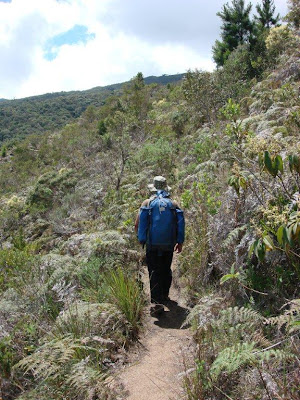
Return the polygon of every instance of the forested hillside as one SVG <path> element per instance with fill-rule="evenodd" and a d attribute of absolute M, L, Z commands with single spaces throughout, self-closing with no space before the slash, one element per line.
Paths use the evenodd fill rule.
<path fill-rule="evenodd" d="M 194 334 L 195 347 L 194 362 L 186 367 L 184 382 L 187 400 L 230 399 L 238 400 L 269 399 L 299 400 L 300 228 L 300 114 L 299 91 L 300 71 L 299 0 L 290 0 L 286 26 L 252 25 L 261 31 L 251 43 L 246 39 L 233 48 L 226 48 L 226 31 L 215 48 L 222 64 L 215 72 L 188 71 L 183 81 L 167 85 L 146 85 L 141 72 L 116 96 L 112 95 L 102 104 L 89 108 L 77 119 L 58 130 L 27 136 L 24 140 L 2 147 L 0 163 L 0 365 L 2 398 L 10 400 L 112 399 L 123 398 L 109 378 L 122 362 L 125 353 L 139 336 L 147 303 L 141 284 L 139 272 L 143 251 L 138 244 L 133 229 L 136 213 L 142 201 L 149 196 L 147 186 L 155 175 L 165 175 L 172 190 L 172 196 L 179 201 L 186 214 L 186 240 L 177 268 L 191 311 L 186 322 Z M 243 1 L 232 2 L 232 10 Z"/>
<path fill-rule="evenodd" d="M 80 117 L 83 112 L 89 107 L 99 107 L 104 104 L 106 98 L 112 95 L 118 95 L 121 88 L 128 83 L 127 82 L 100 87 L 97 87 L 89 90 L 68 92 L 53 93 L 16 100 L 10 100 L 0 99 L 0 142 L 7 141 L 10 139 L 20 139 L 29 134 L 41 134 L 47 131 L 52 131 L 62 127 L 66 124 Z M 167 84 L 179 81 L 183 78 L 184 74 L 179 74 L 175 75 L 164 75 L 159 77 L 153 76 L 145 78 L 145 84 Z"/>

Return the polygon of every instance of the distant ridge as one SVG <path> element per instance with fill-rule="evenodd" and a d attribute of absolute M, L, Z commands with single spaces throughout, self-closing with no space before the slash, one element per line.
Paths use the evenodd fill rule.
<path fill-rule="evenodd" d="M 185 72 L 180 74 L 170 75 L 165 74 L 161 76 L 153 76 L 145 77 L 144 80 L 145 84 L 150 84 L 155 83 L 165 85 L 169 83 L 177 82 L 181 80 L 185 76 Z M 118 90 L 124 85 L 130 82 L 131 81 L 126 81 L 126 82 L 114 84 L 109 85 L 101 87 L 101 86 L 86 90 L 86 92 L 91 92 L 96 91 L 100 89 L 113 90 Z"/>
<path fill-rule="evenodd" d="M 14 100 L 0 99 L 0 142 L 14 138 L 21 138 L 32 133 L 41 133 L 52 130 L 58 129 L 71 122 L 77 118 L 85 111 L 88 106 L 92 105 L 99 108 L 104 102 L 106 98 L 112 95 L 118 95 L 123 86 L 131 81 L 126 82 L 113 84 L 105 86 L 101 86 L 82 91 L 76 91 L 48 93 Z M 146 84 L 157 84 L 164 85 L 177 82 L 183 79 L 185 73 L 180 74 L 156 76 L 151 76 L 144 78 Z"/>
<path fill-rule="evenodd" d="M 22 98 L 18 99 L 9 99 L 1 98 L 0 101 L 8 102 L 11 103 L 16 102 L 20 102 L 26 100 L 42 100 L 46 98 L 53 98 L 61 96 L 67 96 L 82 93 L 90 93 L 108 90 L 109 91 L 113 91 L 121 89 L 123 85 L 127 84 L 131 81 L 125 81 L 125 82 L 113 84 L 102 86 L 98 86 L 93 88 L 80 91 L 78 90 L 70 91 L 66 91 L 47 93 L 40 95 L 36 95 Z M 170 75 L 165 74 L 161 76 L 153 76 L 145 77 L 144 80 L 145 84 L 150 84 L 155 83 L 165 85 L 169 83 L 174 83 L 180 81 L 185 75 L 185 73 L 178 74 Z"/>

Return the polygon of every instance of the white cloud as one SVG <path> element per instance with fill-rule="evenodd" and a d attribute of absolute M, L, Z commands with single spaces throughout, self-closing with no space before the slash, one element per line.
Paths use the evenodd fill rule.
<path fill-rule="evenodd" d="M 212 69 L 211 46 L 219 36 L 220 19 L 216 15 L 226 0 L 216 0 L 209 2 L 201 0 L 142 0 L 13 0 L 11 3 L 0 3 L 0 98 L 22 97 L 49 92 L 87 89 L 96 86 L 109 84 L 128 80 L 141 70 L 145 76 L 184 72 L 190 68 Z M 48 39 L 72 29 L 75 25 L 86 26 L 95 37 L 85 44 L 65 45 L 58 48 L 57 57 L 51 61 L 45 59 L 43 49 Z M 285 0 L 274 0 L 279 12 L 285 9 Z"/>
<path fill-rule="evenodd" d="M 138 72 L 142 70 L 145 76 L 156 74 L 184 72 L 189 68 L 196 68 L 203 64 L 203 68 L 212 69 L 213 65 L 209 60 L 202 60 L 200 56 L 182 46 L 173 46 L 169 45 L 159 46 L 151 46 L 138 39 L 119 34 L 111 38 L 104 29 L 100 27 L 95 33 L 97 38 L 87 43 L 74 46 L 65 45 L 60 48 L 57 58 L 50 62 L 44 59 L 42 50 L 37 55 L 34 62 L 35 68 L 31 76 L 18 88 L 17 97 L 24 97 L 27 93 L 34 94 L 64 90 L 80 90 L 128 80 Z"/>

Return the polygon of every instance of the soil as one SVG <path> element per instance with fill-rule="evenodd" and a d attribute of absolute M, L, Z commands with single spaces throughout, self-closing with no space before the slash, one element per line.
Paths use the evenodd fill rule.
<path fill-rule="evenodd" d="M 182 326 L 188 313 L 188 309 L 186 308 L 178 286 L 173 283 L 170 293 L 171 301 L 165 306 L 165 310 L 161 315 L 154 317 L 150 316 L 149 309 L 144 331 L 144 334 L 136 348 L 131 352 L 129 362 L 120 376 L 121 383 L 124 389 L 125 395 L 124 399 L 131 400 L 147 400 L 151 399 L 156 400 L 181 400 L 185 398 L 182 382 L 182 374 L 184 366 L 184 360 L 191 344 L 191 334 L 189 330 Z M 144 273 L 146 287 L 149 286 L 146 270 Z"/>

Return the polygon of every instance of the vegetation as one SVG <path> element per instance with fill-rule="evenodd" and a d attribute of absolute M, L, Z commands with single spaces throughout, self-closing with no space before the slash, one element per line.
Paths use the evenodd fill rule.
<path fill-rule="evenodd" d="M 178 259 L 178 272 L 192 311 L 187 321 L 193 331 L 196 345 L 195 360 L 186 366 L 185 385 L 187 399 L 299 399 L 299 372 L 300 188 L 299 129 L 300 125 L 298 32 L 296 2 L 290 2 L 289 25 L 265 30 L 265 46 L 255 50 L 268 61 L 259 63 L 260 73 L 254 80 L 247 55 L 247 42 L 233 49 L 221 68 L 214 72 L 188 71 L 183 81 L 166 85 L 147 85 L 140 73 L 121 89 L 118 96 L 112 95 L 101 105 L 90 105 L 77 120 L 53 131 L 41 132 L 2 146 L 0 161 L 0 354 L 1 396 L 6 399 L 113 399 L 118 398 L 108 378 L 132 342 L 138 338 L 143 319 L 145 300 L 139 275 L 143 253 L 137 243 L 133 229 L 135 216 L 141 202 L 148 196 L 147 185 L 155 175 L 165 175 L 174 195 L 185 209 L 187 227 L 185 249 Z"/>
<path fill-rule="evenodd" d="M 245 7 L 245 0 L 233 0 L 231 6 L 227 4 L 223 5 L 222 11 L 216 14 L 222 19 L 223 23 L 221 30 L 222 30 L 222 42 L 217 41 L 213 50 L 214 60 L 218 66 L 224 65 L 230 53 L 240 45 L 249 41 L 253 31 L 253 24 L 250 18 L 250 14 L 252 6 L 251 3 Z"/>
<path fill-rule="evenodd" d="M 276 14 L 275 6 L 273 0 L 262 0 L 262 4 L 256 4 L 256 10 L 257 14 L 251 20 L 251 14 L 252 4 L 250 3 L 246 6 L 244 0 L 233 0 L 231 7 L 228 3 L 224 5 L 222 11 L 217 14 L 222 20 L 221 33 L 221 41 L 217 40 L 213 48 L 213 58 L 218 67 L 224 66 L 232 55 L 238 51 L 243 55 L 242 65 L 246 68 L 246 73 L 249 78 L 254 77 L 259 77 L 265 69 L 272 64 L 273 59 L 266 50 L 266 41 L 271 28 L 277 26 L 280 19 L 279 14 Z"/>
<path fill-rule="evenodd" d="M 256 9 L 258 14 L 257 19 L 258 23 L 263 27 L 267 29 L 269 29 L 273 26 L 274 26 L 278 23 L 280 18 L 279 14 L 275 15 L 275 6 L 273 0 L 262 0 L 262 5 L 258 4 L 256 5 Z"/>
<path fill-rule="evenodd" d="M 85 110 L 99 107 L 104 104 L 106 99 L 113 95 L 118 96 L 121 89 L 124 84 L 116 84 L 103 87 L 98 87 L 84 91 L 65 92 L 53 93 L 16 100 L 9 100 L 1 99 L 0 104 L 0 143 L 4 141 L 9 141 L 12 139 L 21 139 L 30 134 L 39 134 L 61 128 L 65 125 L 73 122 L 80 117 Z M 159 77 L 151 76 L 144 79 L 147 84 L 162 84 L 166 85 L 178 81 L 182 79 L 183 74 L 165 75 Z"/>
<path fill-rule="evenodd" d="M 265 61 L 260 65 L 263 79 L 252 87 L 251 92 L 244 86 L 244 92 L 230 97 L 224 105 L 218 108 L 221 122 L 212 124 L 209 136 L 211 140 L 217 129 L 220 145 L 211 149 L 208 169 L 203 164 L 197 175 L 210 174 L 209 190 L 213 193 L 223 192 L 217 213 L 213 214 L 203 207 L 204 198 L 199 201 L 197 186 L 184 193 L 183 198 L 186 205 L 197 204 L 197 208 L 193 208 L 193 217 L 202 223 L 192 222 L 190 227 L 187 259 L 181 262 L 182 273 L 188 283 L 187 287 L 196 304 L 187 321 L 192 327 L 197 348 L 194 366 L 187 364 L 184 380 L 188 399 L 273 399 L 299 399 L 299 284 L 300 251 L 299 230 L 299 176 L 298 172 L 299 145 L 298 141 L 299 127 L 297 120 L 300 105 L 297 90 L 299 79 L 299 70 L 292 72 L 291 67 L 298 55 L 291 47 L 299 48 L 297 24 L 294 19 L 293 26 L 275 27 L 264 32 L 264 46 L 255 48 Z M 226 72 L 234 59 L 239 60 L 240 79 L 249 82 L 252 74 L 245 51 L 251 43 L 245 44 L 234 49 L 216 75 Z M 211 294 L 202 296 L 208 290 L 201 289 L 201 282 L 207 282 Z M 290 15 L 296 15 L 298 7 L 290 2 Z M 231 192 L 221 187 L 226 175 Z M 196 216 L 200 210 L 203 220 Z M 218 189 L 211 186 L 216 181 Z M 200 240 L 204 236 L 208 237 L 207 241 Z"/>
<path fill-rule="evenodd" d="M 296 345 L 299 327 L 299 299 L 286 305 L 286 309 L 279 317 L 265 318 L 258 312 L 248 307 L 234 307 L 224 308 L 224 298 L 210 295 L 202 298 L 200 302 L 193 310 L 189 317 L 189 321 L 192 325 L 197 343 L 197 357 L 194 367 L 187 372 L 185 378 L 185 384 L 188 394 L 188 399 L 204 399 L 211 398 L 222 399 L 226 398 L 233 399 L 245 398 L 249 399 L 264 398 L 298 399 L 299 378 L 295 369 L 299 352 Z M 279 336 L 274 343 L 270 338 L 270 331 L 276 332 Z M 284 380 L 280 380 L 281 368 L 284 368 Z"/>

